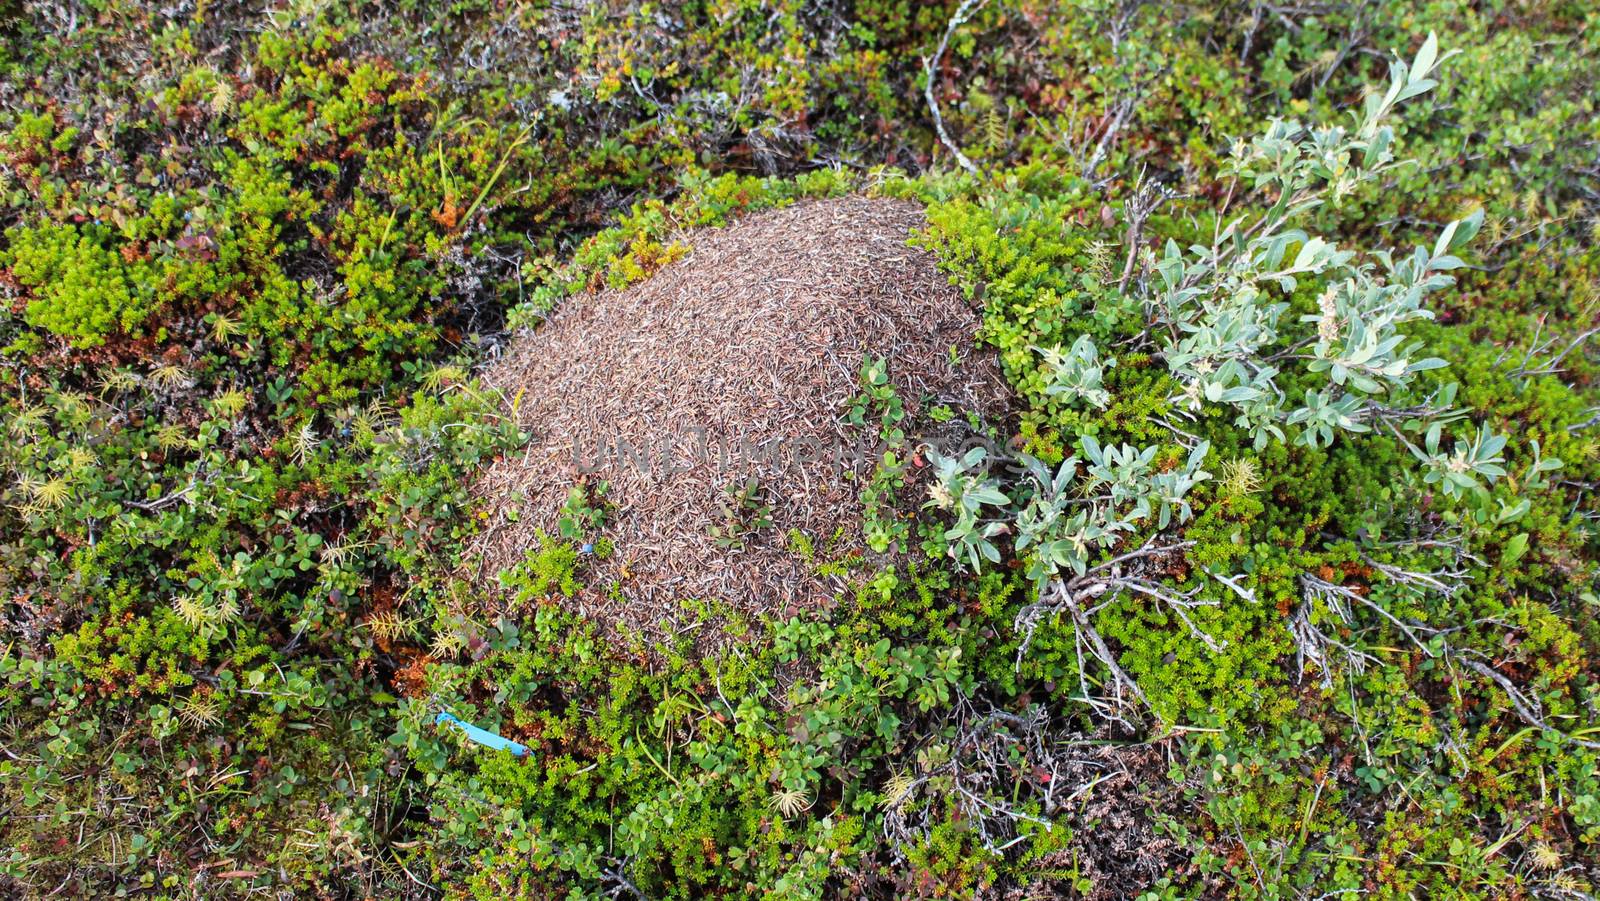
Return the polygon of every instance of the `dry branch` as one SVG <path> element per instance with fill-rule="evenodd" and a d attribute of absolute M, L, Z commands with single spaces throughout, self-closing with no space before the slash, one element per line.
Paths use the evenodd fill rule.
<path fill-rule="evenodd" d="M 940 108 L 934 93 L 934 86 L 938 70 L 951 39 L 957 30 L 986 5 L 989 0 L 964 0 L 949 21 L 934 55 L 922 59 L 925 75 L 924 98 L 929 108 L 939 140 L 952 154 L 961 167 L 974 175 L 979 174 L 976 165 L 965 155 L 946 130 Z"/>

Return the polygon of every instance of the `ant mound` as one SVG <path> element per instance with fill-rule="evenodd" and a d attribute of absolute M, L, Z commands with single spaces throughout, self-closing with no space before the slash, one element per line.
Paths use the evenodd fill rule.
<path fill-rule="evenodd" d="M 906 244 L 912 230 L 925 224 L 920 206 L 909 202 L 851 197 L 793 205 L 692 234 L 693 251 L 636 286 L 572 299 L 531 332 L 512 341 L 486 372 L 487 381 L 510 399 L 529 444 L 491 463 L 474 489 L 490 516 L 476 542 L 480 581 L 487 583 L 539 545 L 539 531 L 554 535 L 573 486 L 606 484 L 602 530 L 611 552 L 589 559 L 582 590 L 569 601 L 606 629 L 662 640 L 697 629 L 707 615 L 752 620 L 829 604 L 871 569 L 862 533 L 863 493 L 882 454 L 880 411 L 869 406 L 862 426 L 849 422 L 867 358 L 881 358 L 907 414 L 900 427 L 915 439 L 954 447 L 971 438 L 963 412 L 991 421 L 1004 413 L 1007 392 L 992 352 L 974 347 L 979 317 L 940 272 L 932 254 Z M 912 461 L 901 506 L 922 499 L 920 458 Z M 941 406 L 959 414 L 933 418 L 928 413 Z M 712 635 L 696 635 L 696 643 L 721 643 Z"/>

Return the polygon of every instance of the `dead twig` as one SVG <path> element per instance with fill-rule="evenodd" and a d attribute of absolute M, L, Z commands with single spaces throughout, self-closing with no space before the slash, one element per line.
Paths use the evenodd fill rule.
<path fill-rule="evenodd" d="M 1117 658 L 1093 624 L 1092 618 L 1105 601 L 1091 608 L 1084 605 L 1104 597 L 1108 602 L 1123 591 L 1130 591 L 1160 600 L 1199 638 L 1214 650 L 1221 650 L 1220 643 L 1194 625 L 1186 611 L 1188 607 L 1210 604 L 1192 600 L 1192 595 L 1177 597 L 1140 573 L 1126 572 L 1125 566 L 1155 557 L 1178 552 L 1193 545 L 1189 540 L 1158 544 L 1154 535 L 1137 549 L 1116 556 L 1070 579 L 1051 579 L 1040 586 L 1037 601 L 1020 610 L 1012 626 L 1023 638 L 1016 651 L 1015 666 L 1018 671 L 1039 627 L 1048 618 L 1066 613 L 1073 623 L 1078 640 L 1087 644 L 1092 654 L 1111 673 L 1114 698 L 1098 699 L 1089 690 L 1080 652 L 1079 674 L 1082 700 L 1105 716 L 1128 724 L 1117 712 L 1128 708 L 1125 693 L 1137 700 L 1139 707 L 1147 709 L 1151 706 L 1148 697 L 1133 677 L 1122 668 Z"/>
<path fill-rule="evenodd" d="M 974 175 L 980 174 L 977 166 L 962 151 L 948 133 L 934 91 L 936 76 L 951 39 L 957 30 L 986 5 L 989 0 L 964 0 L 948 22 L 940 42 L 933 55 L 922 59 L 925 74 L 924 97 L 930 111 L 938 138 L 963 169 Z"/>
<path fill-rule="evenodd" d="M 1577 738 L 1550 724 L 1538 713 L 1538 702 L 1523 694 L 1510 679 L 1489 666 L 1475 660 L 1460 657 L 1456 659 L 1465 667 L 1495 682 L 1508 696 L 1516 713 L 1529 725 L 1549 733 L 1553 733 L 1564 741 L 1588 749 L 1600 750 L 1600 742 Z"/>

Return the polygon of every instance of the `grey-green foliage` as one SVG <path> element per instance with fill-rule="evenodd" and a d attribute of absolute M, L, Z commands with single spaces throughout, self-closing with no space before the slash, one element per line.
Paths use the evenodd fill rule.
<path fill-rule="evenodd" d="M 1037 458 L 1023 457 L 1029 496 L 1017 513 L 1018 551 L 1034 548 L 1029 576 L 1038 583 L 1052 578 L 1068 567 L 1081 576 L 1085 571 L 1092 551 L 1113 548 L 1122 533 L 1134 532 L 1154 516 L 1157 529 L 1166 529 L 1174 519 L 1185 522 L 1192 514 L 1186 493 L 1211 475 L 1200 468 L 1210 448 L 1204 441 L 1190 452 L 1183 467 L 1165 473 L 1154 468 L 1158 447 L 1138 449 L 1126 444 L 1104 448 L 1091 437 L 1083 438 L 1080 445 L 1087 462 L 1087 474 L 1076 495 L 1067 492 L 1075 479 L 1079 460 L 1077 456 L 1067 458 L 1053 475 Z"/>
<path fill-rule="evenodd" d="M 1015 531 L 1017 552 L 1032 551 L 1030 575 L 1037 583 L 1056 577 L 1065 568 L 1084 574 L 1092 554 L 1115 546 L 1122 535 L 1152 524 L 1159 530 L 1192 517 L 1187 493 L 1211 474 L 1200 468 L 1210 448 L 1204 441 L 1190 451 L 1183 465 L 1164 472 L 1155 465 L 1160 447 L 1102 446 L 1091 436 L 1080 440 L 1081 456 L 1070 456 L 1054 471 L 1033 456 L 1021 456 L 1022 474 L 1009 498 L 983 465 L 988 456 L 980 447 L 958 460 L 930 454 L 936 466 L 936 479 L 928 506 L 953 511 L 957 522 L 943 534 L 949 555 L 977 571 L 984 560 L 998 563 L 999 555 L 991 540 Z"/>
<path fill-rule="evenodd" d="M 1200 482 L 1210 478 L 1210 473 L 1199 468 L 1209 450 L 1209 442 L 1201 442 L 1192 449 L 1183 468 L 1165 472 L 1153 468 L 1157 448 L 1149 447 L 1137 451 L 1127 443 L 1115 448 L 1102 448 L 1092 436 L 1085 436 L 1080 444 L 1090 463 L 1089 472 L 1091 486 L 1098 488 L 1104 485 L 1108 492 L 1107 500 L 1113 509 L 1126 509 L 1128 518 L 1134 522 L 1146 520 L 1155 511 L 1157 528 L 1168 528 L 1176 511 L 1180 521 L 1186 521 L 1193 513 L 1185 498 L 1188 491 Z"/>
<path fill-rule="evenodd" d="M 986 449 L 978 446 L 959 458 L 946 457 L 930 449 L 929 458 L 935 468 L 935 479 L 930 491 L 930 498 L 923 508 L 936 508 L 953 514 L 956 520 L 943 535 L 950 557 L 976 571 L 980 570 L 983 559 L 997 564 L 1002 557 L 992 540 L 1007 532 L 1007 526 L 999 519 L 1010 500 L 1000 489 L 999 481 L 988 474 Z M 997 508 L 991 513 L 985 508 Z"/>
<path fill-rule="evenodd" d="M 1493 434 L 1482 424 L 1474 436 L 1456 438 L 1452 451 L 1447 452 L 1441 449 L 1442 426 L 1435 422 L 1427 431 L 1422 449 L 1410 444 L 1411 451 L 1425 466 L 1424 483 L 1438 486 L 1447 497 L 1455 498 L 1470 493 L 1482 493 L 1484 488 L 1476 479 L 1482 476 L 1491 482 L 1506 474 L 1501 453 L 1507 442 L 1507 437 Z M 1539 473 L 1560 468 L 1561 460 L 1540 460 L 1532 471 Z"/>
<path fill-rule="evenodd" d="M 1376 397 L 1406 386 L 1415 373 L 1445 365 L 1400 331 L 1405 322 L 1432 318 L 1424 298 L 1454 282 L 1450 272 L 1464 264 L 1453 254 L 1476 234 L 1482 222 L 1481 210 L 1448 225 L 1433 244 L 1398 256 L 1389 249 L 1355 251 L 1291 225 L 1397 166 L 1393 127 L 1385 122 L 1398 104 L 1432 90 L 1439 58 L 1432 34 L 1411 64 L 1394 61 L 1388 91 L 1371 93 L 1352 127 L 1312 127 L 1277 119 L 1256 139 L 1235 143 L 1227 172 L 1277 199 L 1264 214 L 1236 217 L 1216 232 L 1211 244 L 1182 248 L 1170 240 L 1155 267 L 1158 285 L 1145 305 L 1164 360 L 1181 387 L 1174 401 L 1193 411 L 1208 403 L 1234 407 L 1237 425 L 1250 429 L 1258 450 L 1273 438 L 1283 441 L 1285 424 L 1302 425 L 1295 441 L 1313 446 L 1327 446 L 1338 431 L 1364 432 Z M 1326 375 L 1327 383 L 1291 400 L 1277 383 L 1283 367 L 1292 365 Z M 1290 296 L 1305 283 L 1320 285 L 1316 312 L 1286 322 Z"/>
<path fill-rule="evenodd" d="M 1277 119 L 1256 139 L 1235 143 L 1226 172 L 1273 199 L 1266 212 L 1235 217 L 1217 230 L 1210 244 L 1182 248 L 1171 240 L 1153 267 L 1153 288 L 1142 300 L 1146 327 L 1177 385 L 1174 404 L 1193 413 L 1208 404 L 1229 407 L 1259 449 L 1297 426 L 1296 442 L 1316 447 L 1330 445 L 1339 432 L 1365 432 L 1384 422 L 1422 461 L 1424 483 L 1439 485 L 1447 496 L 1482 495 L 1482 483 L 1501 478 L 1505 439 L 1482 428 L 1442 449 L 1443 426 L 1463 416 L 1449 407 L 1457 391 L 1448 383 L 1408 408 L 1391 402 L 1421 372 L 1446 365 L 1401 331 L 1405 323 L 1433 318 L 1426 297 L 1454 283 L 1451 272 L 1465 264 L 1454 254 L 1478 232 L 1484 218 L 1480 210 L 1447 225 L 1431 246 L 1400 254 L 1386 248 L 1353 250 L 1295 225 L 1397 167 L 1395 133 L 1387 121 L 1398 105 L 1431 91 L 1442 59 L 1432 34 L 1410 64 L 1393 61 L 1387 90 L 1371 92 L 1351 126 L 1317 126 Z M 1025 456 L 1022 476 L 1002 483 L 989 475 L 982 451 L 958 460 L 937 459 L 939 480 L 930 505 L 952 510 L 956 520 L 944 536 L 950 555 L 974 568 L 1000 559 L 993 540 L 1014 530 L 1017 552 L 1029 552 L 1030 576 L 1042 583 L 1069 569 L 1083 576 L 1093 554 L 1114 548 L 1125 534 L 1150 525 L 1161 531 L 1192 516 L 1186 494 L 1209 474 L 1200 468 L 1209 446 L 1197 444 L 1182 467 L 1163 473 L 1153 466 L 1158 447 L 1104 446 L 1085 436 L 1079 451 L 1054 471 Z M 1068 350 L 1036 348 L 1048 370 L 1047 394 L 1103 409 L 1112 398 L 1102 381 L 1110 365 L 1088 335 L 1080 335 Z M 1316 311 L 1290 318 L 1291 296 L 1308 285 L 1316 289 Z M 1278 379 L 1293 365 L 1297 383 L 1314 383 L 1292 400 Z M 1425 432 L 1421 449 L 1400 431 Z"/>
<path fill-rule="evenodd" d="M 1096 408 L 1103 408 L 1109 404 L 1112 394 L 1102 386 L 1105 370 L 1115 365 L 1115 358 L 1101 359 L 1098 349 L 1090 336 L 1085 334 L 1078 337 L 1068 352 L 1064 353 L 1058 348 L 1032 348 L 1043 356 L 1050 373 L 1050 380 L 1045 389 L 1046 395 L 1063 397 L 1069 401 L 1081 400 Z"/>

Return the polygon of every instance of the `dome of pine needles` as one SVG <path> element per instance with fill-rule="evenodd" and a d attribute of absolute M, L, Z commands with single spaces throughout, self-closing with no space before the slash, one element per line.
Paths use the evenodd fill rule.
<path fill-rule="evenodd" d="M 959 444 L 965 416 L 935 424 L 927 412 L 940 404 L 992 420 L 1004 411 L 1006 391 L 993 354 L 973 347 L 979 316 L 938 269 L 932 255 L 906 242 L 923 220 L 919 205 L 901 201 L 851 197 L 801 203 L 686 236 L 693 251 L 639 285 L 571 299 L 529 334 L 512 341 L 485 377 L 509 399 L 530 443 L 491 465 L 475 487 L 491 515 L 476 543 L 478 578 L 486 584 L 537 545 L 537 530 L 554 533 L 561 505 L 579 479 L 608 482 L 605 534 L 615 550 L 589 570 L 588 588 L 571 601 L 607 627 L 658 640 L 700 628 L 707 608 L 740 617 L 783 616 L 839 598 L 858 574 L 872 572 L 862 535 L 862 492 L 881 454 L 875 418 L 864 428 L 845 422 L 866 357 L 883 358 L 913 428 Z M 729 537 L 725 527 L 730 508 L 747 519 L 748 532 Z M 908 502 L 920 503 L 924 489 L 913 484 L 903 493 Z M 729 493 L 753 485 L 748 503 Z"/>

